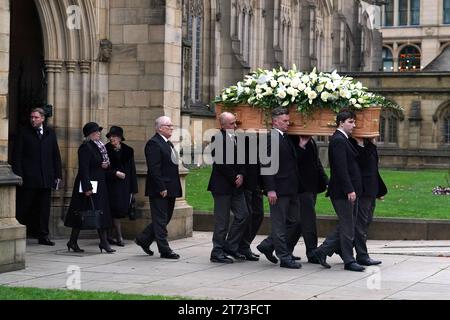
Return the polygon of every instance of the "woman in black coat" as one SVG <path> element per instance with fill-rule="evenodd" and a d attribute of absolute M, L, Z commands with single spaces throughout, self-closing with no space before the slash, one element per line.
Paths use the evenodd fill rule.
<path fill-rule="evenodd" d="M 101 142 L 100 137 L 102 128 L 97 123 L 89 122 L 83 128 L 83 133 L 86 139 L 78 149 L 79 169 L 74 184 L 72 197 L 68 212 L 65 221 L 65 226 L 72 227 L 72 233 L 69 241 L 67 245 L 69 252 L 71 248 L 74 252 L 83 252 L 84 250 L 80 249 L 77 242 L 81 227 L 78 219 L 74 218 L 74 213 L 92 209 L 91 198 L 93 202 L 96 210 L 103 210 L 100 220 L 100 228 L 98 232 L 100 240 L 99 248 L 101 252 L 104 250 L 108 253 L 114 252 L 107 241 L 107 230 L 112 227 L 112 221 L 110 212 L 106 182 L 106 175 L 110 166 L 110 162 L 105 145 Z M 90 181 L 98 181 L 97 189 L 96 191 Z M 81 193 L 80 190 L 80 182 L 81 184 Z"/>
<path fill-rule="evenodd" d="M 120 219 L 128 215 L 133 194 L 138 193 L 137 177 L 134 156 L 134 149 L 123 143 L 125 139 L 123 133 L 123 128 L 116 126 L 112 126 L 106 136 L 110 141 L 106 146 L 109 158 L 111 163 L 110 168 L 110 173 L 107 177 L 107 180 L 110 209 L 113 220 L 114 228 L 116 232 L 116 241 L 112 240 L 108 240 L 111 244 L 115 244 L 119 246 L 124 246 L 123 238 L 122 236 Z"/>

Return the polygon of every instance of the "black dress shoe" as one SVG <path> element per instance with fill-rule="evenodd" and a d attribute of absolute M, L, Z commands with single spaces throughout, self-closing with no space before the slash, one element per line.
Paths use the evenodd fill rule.
<path fill-rule="evenodd" d="M 243 253 L 240 254 L 243 254 L 245 256 L 245 260 L 252 261 L 259 261 L 259 256 L 258 256 L 251 252 L 247 252 Z"/>
<path fill-rule="evenodd" d="M 150 250 L 149 246 L 148 246 L 143 243 L 138 239 L 136 237 L 135 242 L 136 244 L 142 248 L 144 252 L 150 256 L 153 256 L 154 254 L 155 253 L 151 250 Z"/>
<path fill-rule="evenodd" d="M 301 257 L 293 255 L 292 254 L 292 259 L 296 261 L 300 261 L 301 259 Z"/>
<path fill-rule="evenodd" d="M 53 246 L 55 245 L 55 242 L 52 241 L 47 238 L 41 238 L 38 240 L 38 244 L 42 245 Z"/>
<path fill-rule="evenodd" d="M 233 259 L 230 258 L 226 256 L 211 256 L 210 259 L 211 262 L 218 263 L 223 263 L 230 264 L 234 262 Z"/>
<path fill-rule="evenodd" d="M 366 266 L 378 265 L 382 263 L 382 261 L 376 260 L 370 259 L 372 258 L 366 258 L 368 259 L 363 259 L 357 260 L 357 262 L 359 265 Z"/>
<path fill-rule="evenodd" d="M 324 267 L 327 268 L 331 268 L 331 267 L 326 261 L 326 255 L 321 252 L 320 250 L 316 249 L 312 251 L 312 254 L 317 261 Z"/>
<path fill-rule="evenodd" d="M 364 271 L 365 269 L 364 267 L 360 265 L 356 262 L 351 262 L 353 263 L 346 264 L 344 268 L 346 270 L 360 272 Z"/>
<path fill-rule="evenodd" d="M 281 261 L 280 263 L 280 267 L 294 269 L 299 269 L 301 268 L 301 264 L 294 261 L 295 260 L 292 260 L 288 261 Z"/>
<path fill-rule="evenodd" d="M 228 250 L 224 250 L 225 253 L 230 256 L 237 260 L 246 260 L 246 256 L 238 252 L 233 252 Z"/>
<path fill-rule="evenodd" d="M 264 254 L 267 259 L 271 262 L 275 264 L 279 263 L 278 262 L 278 259 L 274 256 L 271 250 L 264 247 L 265 246 L 258 245 L 257 248 L 262 254 Z"/>
<path fill-rule="evenodd" d="M 161 253 L 160 256 L 161 258 L 170 259 L 179 259 L 180 257 L 180 255 L 179 255 L 172 251 L 172 252 L 165 253 Z"/>
<path fill-rule="evenodd" d="M 308 263 L 315 264 L 320 264 L 319 260 L 314 256 L 310 257 L 308 257 Z"/>

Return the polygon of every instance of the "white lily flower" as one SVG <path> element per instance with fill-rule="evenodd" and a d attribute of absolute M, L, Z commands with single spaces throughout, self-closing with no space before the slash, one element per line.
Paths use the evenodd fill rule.
<path fill-rule="evenodd" d="M 282 90 L 279 90 L 276 95 L 278 98 L 282 99 L 286 98 L 287 94 L 286 95 L 286 91 Z"/>
<path fill-rule="evenodd" d="M 317 86 L 316 91 L 317 89 L 317 92 L 321 93 L 324 89 L 324 85 L 321 85 Z"/>
<path fill-rule="evenodd" d="M 308 75 L 304 75 L 301 77 L 301 81 L 305 84 L 307 84 L 310 80 L 309 76 Z"/>
<path fill-rule="evenodd" d="M 278 82 L 276 80 L 272 80 L 271 79 L 270 84 L 272 88 L 276 88 L 278 86 Z"/>
<path fill-rule="evenodd" d="M 327 102 L 330 97 L 330 94 L 329 93 L 325 91 L 326 92 L 322 92 L 321 97 L 321 99 L 325 102 Z"/>
<path fill-rule="evenodd" d="M 308 93 L 308 98 L 311 100 L 315 100 L 313 99 L 317 98 L 317 93 L 314 91 L 312 91 Z"/>
<path fill-rule="evenodd" d="M 299 91 L 303 91 L 307 88 L 306 87 L 305 83 L 301 82 L 300 83 L 297 87 L 297 88 Z"/>
<path fill-rule="evenodd" d="M 293 97 L 297 97 L 298 95 L 298 90 L 292 87 L 290 87 L 287 89 L 287 93 Z"/>
<path fill-rule="evenodd" d="M 355 98 L 351 98 L 350 101 L 351 104 L 354 105 L 358 102 L 357 101 Z"/>

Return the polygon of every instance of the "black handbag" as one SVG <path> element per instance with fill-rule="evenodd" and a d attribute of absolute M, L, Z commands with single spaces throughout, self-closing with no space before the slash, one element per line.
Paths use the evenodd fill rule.
<path fill-rule="evenodd" d="M 130 203 L 128 212 L 129 220 L 136 220 L 136 201 L 134 195 L 131 195 Z"/>
<path fill-rule="evenodd" d="M 103 210 L 96 210 L 92 197 L 89 197 L 91 203 L 92 209 L 88 210 L 78 211 L 74 210 L 70 216 L 71 221 L 71 225 L 78 228 L 82 230 L 88 230 L 101 229 L 101 219 L 103 215 Z"/>

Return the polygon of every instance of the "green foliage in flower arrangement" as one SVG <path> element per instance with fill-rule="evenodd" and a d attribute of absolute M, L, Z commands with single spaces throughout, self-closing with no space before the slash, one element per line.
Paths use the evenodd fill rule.
<path fill-rule="evenodd" d="M 382 96 L 370 92 L 359 82 L 350 77 L 339 75 L 336 70 L 331 73 L 317 72 L 315 68 L 311 73 L 305 73 L 298 71 L 295 64 L 291 70 L 276 69 L 268 70 L 259 69 L 245 77 L 243 81 L 224 89 L 214 102 L 223 104 L 227 107 L 239 104 L 247 104 L 267 110 L 282 106 L 287 107 L 291 105 L 296 105 L 299 112 L 308 114 L 319 108 L 331 109 L 336 113 L 345 108 L 355 110 L 355 111 L 375 105 L 393 109 L 402 110 L 400 106 Z"/>

